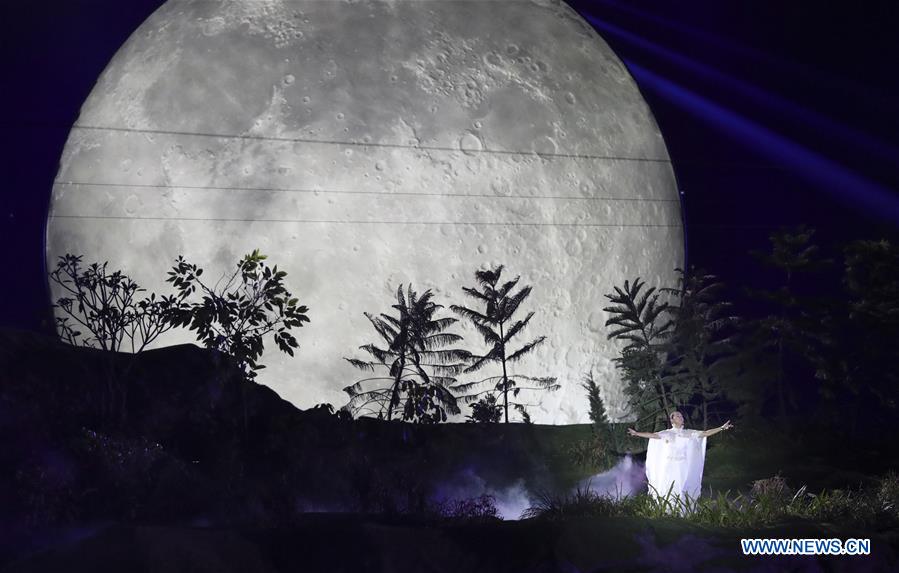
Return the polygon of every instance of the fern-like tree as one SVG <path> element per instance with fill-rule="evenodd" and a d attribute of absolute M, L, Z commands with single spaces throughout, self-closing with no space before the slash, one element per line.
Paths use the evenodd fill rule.
<path fill-rule="evenodd" d="M 714 275 L 692 269 L 688 274 L 682 269 L 676 269 L 679 275 L 677 288 L 661 288 L 661 292 L 671 295 L 673 302 L 666 308 L 674 320 L 674 328 L 667 347 L 667 367 L 663 374 L 663 381 L 666 386 L 682 391 L 682 395 L 694 406 L 694 413 L 701 415 L 703 427 L 708 427 L 708 407 L 723 400 L 722 378 L 727 371 L 727 361 L 736 351 L 736 338 L 740 321 L 732 312 L 732 305 L 721 298 L 724 284 Z"/>
<path fill-rule="evenodd" d="M 596 384 L 591 371 L 585 377 L 581 385 L 587 392 L 589 408 L 589 417 L 595 426 L 602 426 L 608 424 L 609 421 L 603 401 L 600 395 L 599 386 Z"/>
<path fill-rule="evenodd" d="M 621 354 L 614 359 L 625 383 L 625 390 L 632 409 L 638 413 L 638 424 L 648 419 L 656 420 L 661 414 L 666 418 L 678 397 L 667 388 L 663 376 L 668 339 L 673 331 L 673 321 L 667 316 L 668 302 L 659 300 L 660 294 L 655 286 L 644 290 L 645 283 L 638 277 L 631 283 L 626 280 L 622 289 L 616 286 L 613 293 L 604 295 L 615 305 L 602 309 L 611 315 L 604 325 L 613 328 L 606 337 L 626 342 Z"/>
<path fill-rule="evenodd" d="M 542 335 L 514 350 L 510 348 L 512 342 L 525 328 L 535 313 L 531 311 L 522 320 L 512 320 L 524 300 L 529 296 L 532 290 L 530 286 L 525 286 L 512 293 L 521 278 L 515 278 L 500 285 L 500 280 L 504 265 L 492 269 L 476 271 L 475 276 L 480 288 L 463 287 L 463 291 L 483 305 L 483 310 L 457 305 L 449 307 L 456 313 L 468 319 L 483 338 L 489 349 L 485 354 L 478 356 L 464 372 L 475 372 L 490 363 L 500 363 L 502 375 L 453 386 L 455 392 L 468 392 L 482 385 L 493 383 L 493 387 L 461 396 L 466 404 L 475 401 L 483 394 L 501 393 L 503 401 L 502 405 L 505 423 L 509 423 L 509 406 L 517 409 L 526 423 L 530 420 L 525 404 L 508 401 L 510 392 L 516 398 L 521 390 L 533 390 L 552 391 L 558 390 L 560 386 L 554 377 L 534 377 L 509 374 L 509 365 L 521 359 L 545 341 L 546 337 Z M 532 386 L 520 386 L 519 380 L 532 384 Z"/>
<path fill-rule="evenodd" d="M 600 393 L 599 385 L 595 381 L 592 371 L 588 371 L 581 382 L 581 387 L 586 391 L 589 408 L 588 416 L 592 423 L 590 429 L 590 437 L 574 446 L 573 456 L 582 463 L 589 462 L 590 467 L 601 467 L 608 461 L 612 451 L 622 451 L 622 433 L 616 424 L 612 423 Z"/>
<path fill-rule="evenodd" d="M 434 302 L 430 289 L 419 296 L 410 284 L 405 295 L 401 284 L 396 293 L 395 314 L 365 315 L 381 338 L 382 344 L 368 344 L 360 347 L 374 360 L 345 359 L 357 368 L 374 373 L 378 369 L 386 370 L 386 376 L 365 378 L 343 389 L 351 398 L 347 407 L 356 414 L 375 414 L 390 421 L 398 413 L 404 420 L 420 423 L 434 423 L 447 420 L 447 414 L 460 414 L 456 399 L 448 387 L 456 381 L 455 376 L 467 366 L 471 355 L 466 351 L 448 347 L 463 338 L 446 330 L 458 321 L 451 317 L 437 318 L 437 312 L 443 307 Z"/>

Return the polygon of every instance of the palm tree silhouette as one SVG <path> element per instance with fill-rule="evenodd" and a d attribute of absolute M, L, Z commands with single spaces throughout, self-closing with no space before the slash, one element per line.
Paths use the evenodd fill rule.
<path fill-rule="evenodd" d="M 445 421 L 447 413 L 460 414 L 455 396 L 447 388 L 456 381 L 455 375 L 465 368 L 471 356 L 467 351 L 446 347 L 461 340 L 461 336 L 446 331 L 458 320 L 450 317 L 436 318 L 436 313 L 442 306 L 435 303 L 430 289 L 419 296 L 410 284 L 405 294 L 401 284 L 396 293 L 397 304 L 392 305 L 399 316 L 365 314 L 386 346 L 369 344 L 359 347 L 375 359 L 371 361 L 345 358 L 358 369 L 374 372 L 376 367 L 387 368 L 388 376 L 363 379 L 343 389 L 350 397 L 349 407 L 359 413 L 376 413 L 390 421 L 402 404 L 402 419 L 426 423 Z M 388 386 L 364 390 L 368 382 L 389 382 Z"/>

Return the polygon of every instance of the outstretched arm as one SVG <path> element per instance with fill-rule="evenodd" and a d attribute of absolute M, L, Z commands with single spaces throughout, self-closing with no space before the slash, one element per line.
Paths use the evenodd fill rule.
<path fill-rule="evenodd" d="M 722 431 L 727 430 L 733 427 L 733 426 L 729 420 L 719 427 L 703 431 L 701 434 L 704 437 L 709 437 Z"/>
<path fill-rule="evenodd" d="M 628 431 L 629 435 L 637 437 L 647 438 L 654 439 L 658 439 L 661 437 L 656 433 L 638 432 L 633 428 L 629 428 Z"/>

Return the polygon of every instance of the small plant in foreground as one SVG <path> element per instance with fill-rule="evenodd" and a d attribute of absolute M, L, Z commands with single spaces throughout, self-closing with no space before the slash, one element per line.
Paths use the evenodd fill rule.
<path fill-rule="evenodd" d="M 783 498 L 792 497 L 794 493 L 786 483 L 785 479 L 778 474 L 771 478 L 763 479 L 754 481 L 751 490 L 750 495 L 754 497 L 767 496 L 772 496 L 778 498 Z"/>
<path fill-rule="evenodd" d="M 880 510 L 890 515 L 895 519 L 899 519 L 899 475 L 894 471 L 890 471 L 881 480 L 875 495 Z"/>
<path fill-rule="evenodd" d="M 579 486 L 571 494 L 560 494 L 544 490 L 537 493 L 535 504 L 524 511 L 521 516 L 521 520 L 538 517 L 545 519 L 557 519 L 569 517 L 600 516 L 615 516 L 634 515 L 633 508 L 636 498 L 618 495 L 614 497 L 600 494 L 592 490 L 589 480 L 586 484 Z"/>
<path fill-rule="evenodd" d="M 447 500 L 436 505 L 435 510 L 441 517 L 453 520 L 500 520 L 494 497 L 488 494 L 484 494 L 475 498 L 463 499 L 455 499 Z"/>
<path fill-rule="evenodd" d="M 502 407 L 498 405 L 496 395 L 492 394 L 487 394 L 478 401 L 473 404 L 471 413 L 466 417 L 466 421 L 472 423 L 498 423 L 502 417 L 503 411 Z"/>

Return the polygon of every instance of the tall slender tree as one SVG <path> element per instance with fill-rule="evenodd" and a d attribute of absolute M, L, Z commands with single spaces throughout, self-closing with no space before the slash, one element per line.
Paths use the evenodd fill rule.
<path fill-rule="evenodd" d="M 895 367 L 895 341 L 899 339 L 899 246 L 886 240 L 855 240 L 843 248 L 843 283 L 845 295 L 839 299 L 831 302 L 832 316 L 827 343 L 826 359 L 819 371 L 820 389 L 825 417 L 846 416 L 845 403 L 869 403 L 871 408 L 852 408 L 848 415 L 850 432 L 869 431 L 878 425 L 891 425 L 899 412 L 899 373 Z"/>
<path fill-rule="evenodd" d="M 607 425 L 609 421 L 603 401 L 600 395 L 599 387 L 596 383 L 593 377 L 592 372 L 588 372 L 581 385 L 587 392 L 589 408 L 589 418 L 594 425 Z"/>
<path fill-rule="evenodd" d="M 676 399 L 666 386 L 662 375 L 665 358 L 666 345 L 673 328 L 673 321 L 666 317 L 667 302 L 659 300 L 660 294 L 654 286 L 644 290 L 645 283 L 638 277 L 631 283 L 625 279 L 624 288 L 614 287 L 614 293 L 604 295 L 615 305 L 602 309 L 611 315 L 604 325 L 614 327 L 607 337 L 627 342 L 620 356 L 615 359 L 616 365 L 622 372 L 631 406 L 638 413 L 639 421 L 658 418 L 661 412 L 666 417 Z"/>
<path fill-rule="evenodd" d="M 774 291 L 751 290 L 750 294 L 768 303 L 771 309 L 768 314 L 755 322 L 753 345 L 760 358 L 773 357 L 773 391 L 777 401 L 781 424 L 788 428 L 788 410 L 798 409 L 796 383 L 803 378 L 795 374 L 797 366 L 802 370 L 814 370 L 816 364 L 823 362 L 821 355 L 823 345 L 820 316 L 814 312 L 814 302 L 800 293 L 798 280 L 826 267 L 831 262 L 822 258 L 818 248 L 813 241 L 814 230 L 801 225 L 794 230 L 783 229 L 770 235 L 771 250 L 767 252 L 754 251 L 752 255 L 766 266 L 775 270 L 780 274 L 782 281 L 779 287 Z"/>
<path fill-rule="evenodd" d="M 731 313 L 732 304 L 722 299 L 723 284 L 713 275 L 694 269 L 688 273 L 681 269 L 675 269 L 679 273 L 678 288 L 661 288 L 661 292 L 671 295 L 674 301 L 666 308 L 674 320 L 674 327 L 668 346 L 667 367 L 663 374 L 663 380 L 668 387 L 684 389 L 684 401 L 692 404 L 702 420 L 703 428 L 708 426 L 709 406 L 722 400 L 723 394 L 721 379 L 726 366 L 726 361 L 736 350 L 734 343 L 740 319 Z"/>
<path fill-rule="evenodd" d="M 450 317 L 437 318 L 436 313 L 442 306 L 435 303 L 430 289 L 419 297 L 410 284 L 405 295 L 401 284 L 396 293 L 397 304 L 391 306 L 398 315 L 364 313 L 383 341 L 384 345 L 368 344 L 360 347 L 374 359 L 369 361 L 349 358 L 345 359 L 361 370 L 375 372 L 376 368 L 386 368 L 387 376 L 365 378 L 343 389 L 350 397 L 349 408 L 357 414 L 373 413 L 390 420 L 399 412 L 403 419 L 421 423 L 445 422 L 448 414 L 460 414 L 455 395 L 447 388 L 456 381 L 455 376 L 467 366 L 470 356 L 467 351 L 447 347 L 463 338 L 446 330 L 458 320 Z"/>
<path fill-rule="evenodd" d="M 512 294 L 521 277 L 517 277 L 498 286 L 504 266 L 500 265 L 492 269 L 475 271 L 475 276 L 480 288 L 462 287 L 465 293 L 483 304 L 483 311 L 454 304 L 450 308 L 456 313 L 468 319 L 483 338 L 489 349 L 485 354 L 478 356 L 464 372 L 473 372 L 479 370 L 489 363 L 498 362 L 502 369 L 502 375 L 454 386 L 456 392 L 466 392 L 486 383 L 495 382 L 495 387 L 461 397 L 464 403 L 472 402 L 482 394 L 497 392 L 502 395 L 504 422 L 509 423 L 509 404 L 520 412 L 525 421 L 529 420 L 524 404 L 509 402 L 510 391 L 515 399 L 521 390 L 556 390 L 560 387 L 555 377 L 533 377 L 509 374 L 509 365 L 521 359 L 545 341 L 546 337 L 542 335 L 513 351 L 509 347 L 513 339 L 521 333 L 535 314 L 532 310 L 521 320 L 513 321 L 513 316 L 532 290 L 529 285 Z M 534 386 L 520 386 L 516 379 L 531 382 Z"/>

